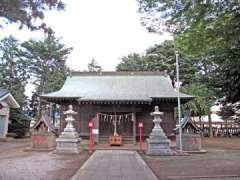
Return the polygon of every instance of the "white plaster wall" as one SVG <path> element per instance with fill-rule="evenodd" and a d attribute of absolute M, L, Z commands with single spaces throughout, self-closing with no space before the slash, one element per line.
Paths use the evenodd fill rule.
<path fill-rule="evenodd" d="M 6 137 L 8 131 L 8 127 L 9 113 L 9 107 L 7 103 L 8 102 L 2 101 L 0 103 L 5 107 L 1 109 L 0 112 L 0 116 L 4 117 L 3 118 L 4 124 L 4 128 L 3 137 Z"/>

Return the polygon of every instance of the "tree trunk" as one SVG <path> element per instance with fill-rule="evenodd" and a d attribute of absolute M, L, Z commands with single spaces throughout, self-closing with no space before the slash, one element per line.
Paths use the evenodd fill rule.
<path fill-rule="evenodd" d="M 211 113 L 209 110 L 208 114 L 208 118 L 209 128 L 209 138 L 213 138 L 213 134 L 212 123 Z"/>

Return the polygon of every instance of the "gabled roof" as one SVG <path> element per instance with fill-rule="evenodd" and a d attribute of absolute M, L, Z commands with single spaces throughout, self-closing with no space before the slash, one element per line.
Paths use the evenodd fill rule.
<path fill-rule="evenodd" d="M 161 72 L 102 72 L 98 73 L 82 72 L 75 73 L 74 72 L 72 76 L 68 77 L 63 86 L 60 90 L 49 94 L 42 95 L 42 98 L 49 99 L 60 99 L 58 98 L 66 99 L 70 98 L 75 99 L 79 101 L 143 101 L 150 102 L 154 99 L 177 99 L 177 93 L 173 87 L 169 76 Z M 180 97 L 183 99 L 191 99 L 194 97 L 186 94 L 180 93 Z"/>
<path fill-rule="evenodd" d="M 45 114 L 43 115 L 42 115 L 40 119 L 36 122 L 32 128 L 33 129 L 34 129 L 42 122 L 44 122 L 47 126 L 51 132 L 56 133 L 56 130 L 54 126 L 51 122 L 51 120 L 49 116 Z"/>
<path fill-rule="evenodd" d="M 5 89 L 0 88 L 0 98 L 1 98 L 7 94 L 10 93 Z"/>
<path fill-rule="evenodd" d="M 185 115 L 181 122 L 181 128 L 184 129 L 187 125 L 191 125 L 195 131 L 200 132 L 201 130 L 201 128 L 200 128 L 195 124 L 191 118 L 190 114 L 185 114 Z M 179 129 L 179 127 L 178 127 L 173 130 L 178 133 Z"/>
<path fill-rule="evenodd" d="M 6 101 L 8 103 L 9 107 L 14 108 L 19 108 L 20 106 L 11 94 L 11 93 L 6 90 L 7 89 L 0 88 L 0 102 L 2 101 Z"/>

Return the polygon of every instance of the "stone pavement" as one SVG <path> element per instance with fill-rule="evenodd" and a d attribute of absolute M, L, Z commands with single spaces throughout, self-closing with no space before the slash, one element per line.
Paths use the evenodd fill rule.
<path fill-rule="evenodd" d="M 96 150 L 92 155 L 85 163 L 77 172 L 72 178 L 71 180 L 157 180 L 157 178 L 150 169 L 145 163 L 140 156 L 136 151 L 113 150 Z"/>

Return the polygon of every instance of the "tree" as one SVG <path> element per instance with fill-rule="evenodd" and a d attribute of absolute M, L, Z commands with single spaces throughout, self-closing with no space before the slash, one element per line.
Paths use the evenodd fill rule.
<path fill-rule="evenodd" d="M 23 43 L 22 42 L 22 46 L 24 51 L 24 57 L 32 62 L 29 67 L 32 80 L 32 82 L 36 87 L 36 92 L 34 92 L 31 100 L 30 101 L 30 107 L 33 112 L 30 113 L 34 115 L 39 115 L 40 112 L 34 112 L 41 109 L 36 107 L 41 106 L 38 99 L 40 95 L 58 90 L 61 88 L 64 82 L 69 71 L 65 64 L 68 54 L 71 52 L 72 48 L 68 48 L 60 42 L 60 40 L 53 36 L 49 36 L 44 39 L 38 41 L 34 40 L 30 40 Z"/>
<path fill-rule="evenodd" d="M 38 94 L 46 93 L 51 92 L 61 87 L 66 77 L 67 71 L 68 71 L 65 65 L 65 62 L 69 53 L 71 52 L 72 48 L 68 48 L 60 42 L 60 40 L 53 36 L 49 36 L 42 40 L 37 41 L 35 40 L 31 40 L 21 43 L 25 53 L 25 58 L 32 60 L 32 63 L 29 68 L 30 68 L 33 81 L 33 84 L 36 85 Z"/>
<path fill-rule="evenodd" d="M 116 68 L 118 72 L 119 71 L 147 71 L 147 64 L 144 58 L 144 56 L 142 56 L 136 53 L 132 53 L 134 54 L 130 54 L 127 56 L 125 56 L 121 58 L 122 62 L 119 63 Z"/>
<path fill-rule="evenodd" d="M 208 115 L 209 121 L 209 126 L 210 132 L 209 136 L 211 137 L 213 136 L 212 131 L 211 112 L 211 110 L 210 109 L 213 104 L 214 100 L 213 98 L 214 96 L 214 92 L 206 86 L 203 84 L 198 83 L 195 83 L 182 87 L 181 91 L 188 94 L 194 95 L 195 97 L 194 99 L 183 105 L 184 108 L 190 111 L 192 116 L 198 116 L 199 118 L 200 127 L 202 128 L 203 126 L 202 127 L 201 117 L 204 115 Z"/>
<path fill-rule="evenodd" d="M 10 112 L 9 123 L 10 121 L 9 128 L 9 132 L 14 132 L 19 137 L 25 135 L 28 129 L 29 120 L 24 114 L 24 109 L 26 98 L 24 94 L 25 88 L 25 84 L 26 86 L 29 76 L 29 71 L 28 66 L 30 62 L 22 57 L 24 53 L 19 46 L 19 44 L 17 40 L 10 36 L 0 41 L 0 86 L 8 90 L 14 97 L 22 108 L 15 110 L 12 109 Z"/>
<path fill-rule="evenodd" d="M 240 75 L 238 70 L 240 65 L 239 57 L 240 47 L 240 5 L 238 1 L 218 1 L 202 0 L 198 1 L 194 0 L 190 1 L 185 1 L 151 0 L 139 0 L 140 8 L 140 12 L 145 14 L 147 18 L 151 17 L 153 21 L 146 25 L 154 29 L 154 22 L 164 20 L 168 30 L 174 34 L 175 36 L 176 43 L 181 52 L 197 60 L 201 66 L 203 63 L 209 72 L 207 76 L 204 77 L 206 82 L 217 90 L 219 97 L 226 97 L 226 102 L 236 102 L 240 100 Z"/>
<path fill-rule="evenodd" d="M 175 50 L 175 46 L 173 41 L 166 41 L 162 43 L 162 44 L 151 47 L 146 50 L 146 54 L 142 56 L 136 53 L 128 55 L 127 57 L 122 57 L 122 62 L 119 62 L 121 63 L 117 65 L 117 71 L 167 71 L 173 79 L 175 79 L 176 69 Z M 181 77 L 180 77 L 183 84 L 188 84 L 194 81 L 196 81 L 197 75 L 197 67 L 194 61 L 190 59 L 186 56 L 183 54 L 181 54 L 180 59 L 180 71 Z"/>
<path fill-rule="evenodd" d="M 4 23 L 20 23 L 19 29 L 20 27 L 20 29 L 24 26 L 25 26 L 32 30 L 44 29 L 47 32 L 51 32 L 51 29 L 47 27 L 45 23 L 42 22 L 41 24 L 37 25 L 36 20 L 43 20 L 44 18 L 44 13 L 48 10 L 55 9 L 59 10 L 63 10 L 64 8 L 64 3 L 60 0 L 40 0 L 42 1 L 36 0 L 1 0 L 0 3 L 0 16 L 5 20 L 0 23 L 0 27 L 4 27 Z"/>
<path fill-rule="evenodd" d="M 88 71 L 91 72 L 101 72 L 102 70 L 101 66 L 98 65 L 97 61 L 93 58 L 89 64 L 88 65 Z"/>

